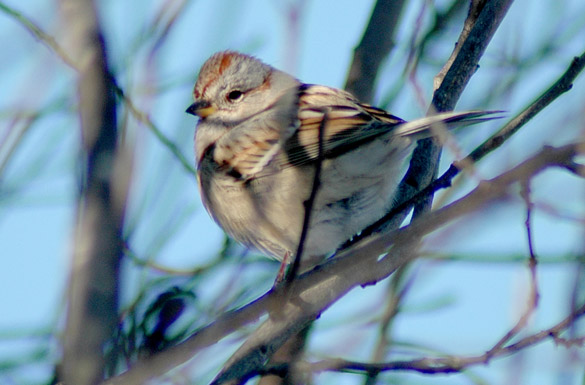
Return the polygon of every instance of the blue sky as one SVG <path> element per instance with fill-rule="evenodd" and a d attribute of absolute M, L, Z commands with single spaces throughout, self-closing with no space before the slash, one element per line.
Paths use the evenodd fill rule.
<path fill-rule="evenodd" d="M 21 338 L 35 331 L 53 328 L 62 321 L 73 228 L 78 124 L 74 111 L 74 73 L 15 21 L 0 12 L 0 41 L 4 49 L 0 62 L 0 165 L 7 155 L 7 145 L 22 133 L 23 138 L 0 177 L 0 307 L 0 360 L 27 352 L 38 341 Z M 149 43 L 141 44 L 155 15 L 163 4 L 173 10 L 180 1 L 108 1 L 98 2 L 111 64 L 120 84 L 166 135 L 174 140 L 188 160 L 193 158 L 192 141 L 195 120 L 183 112 L 190 102 L 190 92 L 199 67 L 210 54 L 228 48 L 250 53 L 306 82 L 342 87 L 353 52 L 371 12 L 372 1 L 306 1 L 300 20 L 298 36 L 291 32 L 287 17 L 288 2 L 211 0 L 189 2 L 163 45 L 154 54 Z M 396 320 L 396 339 L 455 353 L 478 355 L 506 331 L 524 306 L 528 270 L 519 263 L 429 262 L 417 264 L 417 289 L 409 295 L 405 313 Z M 565 1 L 562 11 L 556 2 L 515 1 L 457 109 L 502 109 L 514 115 L 564 71 L 573 56 L 582 54 L 585 31 L 585 8 L 578 0 Z M 208 261 L 220 247 L 224 236 L 200 206 L 195 180 L 144 126 L 129 118 L 128 138 L 136 152 L 128 220 L 135 252 L 171 269 L 188 269 Z M 518 194 L 428 237 L 426 247 L 441 254 L 455 254 L 485 260 L 497 255 L 526 255 L 523 203 Z M 584 182 L 559 171 L 549 171 L 533 180 L 533 196 L 540 208 L 535 214 L 534 229 L 538 254 L 549 262 L 583 251 Z M 522 161 L 546 144 L 562 145 L 585 133 L 585 79 L 581 76 L 570 93 L 562 97 L 498 151 L 478 164 L 476 176 L 467 179 L 448 200 L 462 196 L 482 178 L 490 178 Z M 311 343 L 318 357 L 344 352 L 346 358 L 367 359 L 376 335 L 370 330 L 339 321 L 350 307 L 354 318 L 377 311 L 383 304 L 385 284 L 356 290 L 325 313 L 316 327 L 319 332 Z M 549 326 L 564 316 L 576 265 L 550 262 L 539 269 L 541 304 L 529 331 Z M 575 385 L 583 375 L 577 365 L 564 367 L 567 353 L 549 343 L 527 352 L 528 369 L 520 384 L 548 384 L 563 377 Z M 381 101 L 400 80 L 408 43 L 423 2 L 412 1 L 406 10 L 394 53 L 380 72 L 375 103 Z M 4 2 L 22 12 L 67 47 L 55 1 Z M 451 37 L 432 47 L 429 61 L 422 63 L 416 76 L 427 102 L 431 98 L 432 79 L 447 57 L 459 31 L 447 30 Z M 416 103 L 414 87 L 407 82 L 390 107 L 393 113 L 410 120 L 424 114 L 426 107 Z M 496 123 L 479 126 L 458 135 L 464 154 L 499 128 Z M 492 383 L 504 383 L 515 361 L 506 360 L 472 370 Z M 57 98 L 68 101 L 25 130 L 24 120 L 12 121 L 15 110 L 25 113 L 48 107 Z M 126 267 L 123 300 L 130 301 L 150 275 Z M 522 67 L 551 35 L 556 43 L 548 60 Z M 7 381 L 22 379 L 34 382 L 46 378 L 49 367 L 40 365 L 30 373 L 7 374 Z M 465 375 L 435 378 L 413 377 L 421 383 L 469 384 Z M 213 297 L 234 274 L 227 270 L 200 295 Z M 259 275 L 266 278 L 255 286 L 258 295 L 269 288 L 278 267 L 270 265 Z M 358 376 L 321 375 L 319 384 L 341 377 L 348 383 L 360 383 Z M 501 91 L 521 67 L 517 88 Z M 451 304 L 434 311 L 423 310 L 446 299 Z M 447 150 L 442 160 L 445 168 L 456 156 Z M 500 91 L 498 97 L 483 105 L 486 93 Z M 213 370 L 192 369 L 195 376 L 209 376 Z M 243 285 L 258 275 L 250 273 L 237 281 Z M 446 1 L 435 1 L 434 6 L 444 8 Z M 352 335 L 351 343 L 337 336 Z"/>

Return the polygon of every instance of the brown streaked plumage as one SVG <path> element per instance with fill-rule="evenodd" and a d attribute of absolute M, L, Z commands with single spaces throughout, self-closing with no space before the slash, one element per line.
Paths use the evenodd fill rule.
<path fill-rule="evenodd" d="M 293 77 L 252 57 L 231 51 L 214 54 L 202 67 L 193 92 L 194 102 L 187 111 L 201 118 L 196 128 L 195 145 L 199 186 L 204 206 L 217 223 L 236 240 L 278 259 L 296 252 L 304 216 L 304 202 L 311 192 L 316 161 L 319 157 L 319 129 L 323 128 L 322 156 L 320 186 L 314 203 L 303 258 L 323 256 L 333 251 L 351 237 L 381 217 L 391 208 L 401 172 L 415 140 L 430 135 L 432 126 L 472 124 L 489 119 L 491 112 L 479 111 L 441 114 L 407 122 L 385 111 L 358 101 L 348 92 L 324 86 L 303 84 Z"/>

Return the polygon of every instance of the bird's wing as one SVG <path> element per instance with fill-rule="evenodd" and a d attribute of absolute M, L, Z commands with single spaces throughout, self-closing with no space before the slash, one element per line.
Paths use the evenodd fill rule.
<path fill-rule="evenodd" d="M 483 111 L 447 112 L 425 117 L 408 122 L 381 109 L 359 102 L 349 93 L 323 86 L 313 85 L 303 85 L 300 90 L 298 118 L 300 122 L 299 129 L 286 141 L 285 148 L 289 163 L 293 165 L 307 164 L 318 159 L 321 136 L 321 149 L 323 158 L 332 158 L 350 151 L 382 135 L 389 141 L 394 137 L 414 136 L 413 141 L 438 134 L 431 129 L 438 126 L 453 128 L 457 126 L 469 125 L 496 118 L 495 114 L 502 111 Z"/>
<path fill-rule="evenodd" d="M 382 135 L 391 141 L 392 137 L 413 136 L 417 139 L 434 135 L 430 129 L 438 125 L 446 125 L 451 128 L 455 125 L 468 125 L 495 118 L 490 116 L 500 111 L 487 111 L 447 112 L 407 122 L 381 109 L 359 102 L 347 92 L 319 85 L 302 85 L 297 89 L 293 89 L 264 111 L 241 122 L 233 128 L 217 142 L 214 151 L 214 158 L 218 164 L 227 166 L 236 178 L 246 179 L 271 175 L 287 167 L 303 165 L 314 162 L 319 158 L 320 144 L 323 158 L 332 158 L 350 151 Z"/>
<path fill-rule="evenodd" d="M 303 164 L 314 161 L 319 156 L 319 147 L 320 137 L 324 158 L 331 158 L 352 150 L 380 135 L 391 131 L 405 121 L 380 109 L 357 102 L 353 96 L 347 92 L 323 86 L 313 85 L 304 85 L 300 87 L 298 118 L 300 125 L 293 135 L 287 140 L 285 147 L 289 163 L 293 165 Z"/>

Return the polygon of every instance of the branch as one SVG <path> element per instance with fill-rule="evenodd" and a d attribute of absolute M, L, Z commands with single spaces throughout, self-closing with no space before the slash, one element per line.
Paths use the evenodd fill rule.
<path fill-rule="evenodd" d="M 447 63 L 435 79 L 436 90 L 428 113 L 440 112 L 453 110 L 465 87 L 477 68 L 480 59 L 512 3 L 512 0 L 495 0 L 487 2 L 484 7 L 485 0 L 472 2 L 472 7 L 454 51 Z M 408 200 L 418 192 L 431 183 L 436 176 L 440 153 L 440 146 L 432 139 L 425 139 L 420 141 L 413 153 L 408 171 L 399 185 L 396 198 L 396 202 L 402 203 Z M 420 202 L 415 205 L 414 218 L 429 209 L 432 203 L 432 195 L 428 195 Z M 408 213 L 405 212 L 393 219 L 389 226 L 393 228 L 398 227 Z"/>
<path fill-rule="evenodd" d="M 390 227 L 398 218 L 404 218 L 411 207 L 421 202 L 428 196 L 441 189 L 451 186 L 452 180 L 466 167 L 475 163 L 504 144 L 514 134 L 531 119 L 560 96 L 571 89 L 574 81 L 585 67 L 585 52 L 579 57 L 575 57 L 568 68 L 556 82 L 520 113 L 512 119 L 502 128 L 474 150 L 462 160 L 451 165 L 448 170 L 426 187 L 404 202 L 394 206 L 390 212 L 366 229 L 357 237 L 342 247 L 343 249 L 357 242 L 386 227 Z M 563 165 L 563 167 L 579 176 L 585 176 L 585 166 L 574 162 Z"/>
<path fill-rule="evenodd" d="M 354 54 L 345 85 L 345 89 L 364 102 L 371 102 L 373 94 L 374 84 L 379 68 L 383 61 L 388 55 L 394 46 L 394 33 L 397 27 L 399 18 L 404 4 L 404 0 L 378 0 L 375 6 L 361 41 L 355 49 Z"/>
<path fill-rule="evenodd" d="M 557 343 L 567 347 L 576 346 L 582 346 L 584 338 L 577 338 L 569 341 L 557 336 L 572 325 L 576 320 L 585 314 L 585 304 L 559 323 L 550 328 L 523 338 L 513 344 L 503 347 L 495 346 L 485 353 L 477 356 L 452 356 L 436 358 L 422 358 L 413 360 L 382 363 L 365 363 L 338 359 L 324 360 L 310 364 L 306 363 L 306 369 L 313 372 L 338 371 L 373 375 L 385 371 L 412 371 L 425 374 L 446 373 L 460 372 L 474 365 L 488 365 L 493 359 L 504 357 L 515 353 L 520 350 L 538 344 L 551 337 Z M 288 365 L 282 364 L 263 369 L 262 374 L 272 374 L 283 375 L 289 371 Z"/>
<path fill-rule="evenodd" d="M 21 13 L 2 2 L 0 2 L 0 9 L 8 15 L 15 19 L 27 29 L 30 33 L 56 53 L 67 65 L 76 70 L 79 70 L 73 59 L 67 54 L 52 36 L 46 33 L 35 23 Z"/>
<path fill-rule="evenodd" d="M 413 247 L 426 235 L 465 215 L 480 209 L 506 196 L 510 187 L 517 182 L 530 178 L 549 167 L 561 167 L 573 161 L 576 156 L 585 152 L 585 143 L 577 143 L 557 148 L 546 148 L 514 168 L 493 179 L 483 182 L 466 196 L 439 210 L 425 214 L 424 220 L 420 220 L 391 233 L 378 233 L 342 252 L 335 258 L 300 276 L 293 282 L 285 299 L 278 290 L 272 290 L 254 302 L 242 308 L 219 317 L 217 321 L 202 329 L 182 343 L 136 365 L 128 371 L 109 380 L 105 384 L 141 383 L 156 377 L 194 357 L 197 353 L 247 324 L 253 322 L 267 312 L 271 315 L 238 350 L 226 365 L 226 370 L 217 377 L 216 384 L 233 379 L 249 378 L 262 370 L 266 358 L 285 340 L 319 315 L 348 292 L 356 287 L 372 284 L 388 276 L 397 268 L 415 257 Z M 390 253 L 378 261 L 377 256 L 385 253 L 391 245 Z"/>
<path fill-rule="evenodd" d="M 255 301 L 238 310 L 224 314 L 215 322 L 197 332 L 184 342 L 152 358 L 138 363 L 127 372 L 109 380 L 106 384 L 124 384 L 128 381 L 139 383 L 161 375 L 176 366 L 185 362 L 204 349 L 247 324 L 257 321 L 261 316 L 272 309 L 283 306 L 278 301 L 278 296 L 274 291 L 270 291 Z M 377 280 L 366 273 L 376 266 L 368 266 L 367 255 L 378 255 L 384 252 L 384 246 L 367 246 L 373 243 L 377 243 L 382 235 L 370 232 L 370 236 L 340 251 L 343 256 L 353 255 L 349 263 L 334 259 L 310 274 L 316 278 L 307 284 L 308 273 L 304 275 L 303 286 L 296 286 L 291 297 L 301 296 L 304 291 L 308 291 L 312 285 L 327 285 L 327 282 L 341 280 L 348 275 L 347 286 L 330 288 L 324 287 L 323 290 L 337 290 L 330 302 L 320 300 L 314 305 L 322 311 L 332 303 L 354 287 Z M 525 110 L 512 120 L 491 138 L 474 150 L 468 158 L 477 161 L 498 147 L 532 117 L 563 93 L 570 89 L 570 85 L 585 66 L 585 52 L 581 57 L 575 58 L 569 68 L 558 81 Z M 424 194 L 449 185 L 452 178 L 460 172 L 458 165 L 453 165 L 446 173 L 420 194 Z M 558 166 L 565 168 L 570 168 L 578 164 L 566 157 Z M 401 266 L 402 261 L 394 264 L 394 268 Z M 398 257 L 398 253 L 395 249 L 392 255 Z M 396 213 L 389 213 L 391 218 Z M 282 330 L 287 330 L 283 325 Z"/>
<path fill-rule="evenodd" d="M 389 337 L 391 328 L 395 319 L 398 314 L 404 298 L 416 279 L 414 275 L 407 277 L 407 272 L 411 264 L 406 264 L 399 267 L 395 273 L 393 274 L 389 283 L 389 290 L 386 307 L 382 315 L 378 332 L 378 340 L 371 361 L 376 362 L 380 362 L 386 355 L 391 341 Z M 368 374 L 364 382 L 365 385 L 372 385 L 376 384 L 378 376 L 378 372 Z"/>
<path fill-rule="evenodd" d="M 321 183 L 320 179 L 323 160 L 324 160 L 323 141 L 325 128 L 328 121 L 328 116 L 327 112 L 324 108 L 321 112 L 324 114 L 318 129 L 318 155 L 315 163 L 315 167 L 310 195 L 307 200 L 303 202 L 304 210 L 305 210 L 301 233 L 296 252 L 294 256 L 294 260 L 289 269 L 285 278 L 286 291 L 299 272 L 301 265 L 301 261 L 303 254 L 304 246 L 309 229 L 310 221 L 312 213 L 312 209 Z"/>
<path fill-rule="evenodd" d="M 116 94 L 123 100 L 126 106 L 134 117 L 134 118 L 148 127 L 159 141 L 171 152 L 180 163 L 184 170 L 196 177 L 196 171 L 191 161 L 186 158 L 175 143 L 164 134 L 146 113 L 138 109 L 133 102 L 132 99 L 125 94 L 123 89 L 116 84 L 114 84 Z"/>
<path fill-rule="evenodd" d="M 448 23 L 455 18 L 462 8 L 466 7 L 468 0 L 453 0 L 448 9 L 440 13 L 434 10 L 433 20 L 432 25 L 421 39 L 417 46 L 416 40 L 416 35 L 413 36 L 409 44 L 407 63 L 404 72 L 403 76 L 412 68 L 411 72 L 415 71 L 415 70 L 418 65 L 418 60 L 424 53 L 428 45 L 434 37 L 438 36 L 448 27 Z"/>
<path fill-rule="evenodd" d="M 174 142 L 167 137 L 150 118 L 148 114 L 138 109 L 133 102 L 131 98 L 126 95 L 124 91 L 115 81 L 112 77 L 111 80 L 112 85 L 117 96 L 121 98 L 135 119 L 148 127 L 156 137 L 177 159 L 189 174 L 196 175 L 192 162 L 185 157 Z M 59 44 L 53 37 L 45 32 L 37 25 L 19 12 L 0 2 L 0 9 L 20 23 L 42 42 L 60 57 L 63 62 L 77 72 L 81 71 L 80 63 L 73 59 Z M 169 28 L 170 23 L 166 26 L 165 31 Z M 184 2 L 181 7 L 185 4 Z"/>
<path fill-rule="evenodd" d="M 93 3 L 89 0 L 84 1 L 62 0 L 61 4 L 64 19 L 67 25 L 68 35 L 72 37 L 72 55 L 79 71 L 78 89 L 82 136 L 82 154 L 83 174 L 80 183 L 80 193 L 77 211 L 77 221 L 69 288 L 69 300 L 63 347 L 63 360 L 60 376 L 63 382 L 69 384 L 95 384 L 103 379 L 106 363 L 103 352 L 106 343 L 112 336 L 117 324 L 119 262 L 123 253 L 121 234 L 127 190 L 127 176 L 116 179 L 116 173 L 121 165 L 117 155 L 117 130 L 115 96 L 108 70 L 104 41 L 101 33 Z"/>
<path fill-rule="evenodd" d="M 300 277 L 292 286 L 291 293 L 299 293 L 297 298 L 293 294 L 288 302 L 279 301 L 279 306 L 272 311 L 269 318 L 247 340 L 226 364 L 226 369 L 217 376 L 214 385 L 236 379 L 246 379 L 258 373 L 262 368 L 267 356 L 292 334 L 299 330 L 354 287 L 373 284 L 389 275 L 398 267 L 415 257 L 413 249 L 423 237 L 458 218 L 477 210 L 506 196 L 511 185 L 519 181 L 525 180 L 552 166 L 560 166 L 573 160 L 576 155 L 583 152 L 585 142 L 557 148 L 545 148 L 536 155 L 509 171 L 493 179 L 482 183 L 465 197 L 439 210 L 427 214 L 419 220 L 406 227 L 389 234 L 378 234 L 371 237 L 351 250 L 342 252 L 339 256 L 309 273 Z M 376 257 L 386 252 L 390 246 L 390 252 L 378 262 Z"/>

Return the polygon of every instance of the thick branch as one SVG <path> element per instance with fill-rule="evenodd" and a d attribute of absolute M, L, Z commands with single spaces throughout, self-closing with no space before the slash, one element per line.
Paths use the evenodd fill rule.
<path fill-rule="evenodd" d="M 430 113 L 453 110 L 465 87 L 477 68 L 480 59 L 512 3 L 512 0 L 493 0 L 484 5 L 485 1 L 472 2 L 472 7 L 454 51 L 451 57 L 435 80 L 437 84 L 429 112 Z M 440 146 L 432 139 L 426 139 L 419 142 L 413 154 L 408 172 L 400 183 L 396 202 L 404 202 L 410 199 L 414 194 L 430 184 L 435 177 L 440 156 Z M 429 209 L 432 203 L 432 195 L 430 195 L 415 206 L 415 217 Z M 399 226 L 407 212 L 392 221 L 391 226 Z"/>
<path fill-rule="evenodd" d="M 105 344 L 112 336 L 117 323 L 119 260 L 122 254 L 121 230 L 125 200 L 125 189 L 119 190 L 114 180 L 115 161 L 117 137 L 115 96 L 108 72 L 104 43 L 98 24 L 96 12 L 91 1 L 61 0 L 63 14 L 72 42 L 71 54 L 79 71 L 78 87 L 82 137 L 82 156 L 83 172 L 81 177 L 74 250 L 70 278 L 68 311 L 64 339 L 64 346 L 61 378 L 65 384 L 97 384 L 103 379 L 105 366 L 104 350 Z"/>
<path fill-rule="evenodd" d="M 212 324 L 193 335 L 184 342 L 156 356 L 137 364 L 127 372 L 106 382 L 110 384 L 140 383 L 161 375 L 172 368 L 185 362 L 207 347 L 213 344 L 247 324 L 254 322 L 271 309 L 282 306 L 276 293 L 271 291 L 255 301 L 238 310 L 227 313 Z M 314 294 L 319 287 L 328 292 L 335 292 L 331 303 L 351 289 L 363 283 L 375 281 L 400 265 L 409 258 L 399 256 L 399 250 L 395 247 L 392 252 L 393 265 L 376 278 L 370 276 L 371 270 L 376 268 L 365 255 L 378 255 L 384 252 L 384 244 L 374 245 L 379 242 L 382 234 L 375 234 L 342 252 L 346 258 L 340 260 L 334 259 L 318 270 L 310 273 L 312 278 L 309 283 L 307 274 L 303 275 L 302 284 L 298 281 L 292 292 L 291 298 L 302 295 L 310 289 L 312 284 L 315 288 Z M 570 68 L 557 82 L 534 103 L 490 139 L 472 153 L 474 160 L 478 160 L 500 145 L 509 137 L 508 133 L 517 131 L 520 126 L 527 121 L 520 116 L 533 116 L 545 106 L 568 89 L 585 64 L 585 53 L 579 58 L 575 58 Z M 448 185 L 453 176 L 449 171 L 460 172 L 457 167 L 453 166 L 436 182 Z M 558 166 L 565 168 L 575 164 L 567 157 L 563 156 L 563 161 Z M 331 304 L 321 299 L 314 305 L 320 307 L 319 313 Z M 340 287 L 331 285 L 341 280 L 347 282 L 346 286 Z M 287 329 L 286 325 L 281 325 L 279 331 L 292 334 Z M 263 342 L 269 344 L 268 336 Z M 546 104 L 540 101 L 546 99 Z M 297 323 L 300 318 L 294 318 Z M 436 189 L 441 187 L 432 185 Z M 533 157 L 532 162 L 537 161 Z"/>
<path fill-rule="evenodd" d="M 430 184 L 407 201 L 393 207 L 390 212 L 366 229 L 349 244 L 352 244 L 368 236 L 386 226 L 390 223 L 394 223 L 396 217 L 404 217 L 409 209 L 440 189 L 449 187 L 453 179 L 463 170 L 466 165 L 473 164 L 498 148 L 530 120 L 551 103 L 564 93 L 570 90 L 575 79 L 585 69 L 585 52 L 580 56 L 573 59 L 569 67 L 553 85 L 497 132 L 475 149 L 464 159 L 451 165 L 448 170 Z M 579 175 L 583 174 L 583 166 L 576 163 L 564 165 L 567 169 Z"/>
<path fill-rule="evenodd" d="M 374 8 L 370 19 L 363 36 L 359 44 L 355 49 L 353 58 L 346 81 L 345 89 L 354 95 L 360 100 L 364 102 L 371 102 L 373 94 L 375 80 L 380 66 L 393 47 L 394 43 L 393 38 L 404 3 L 404 0 L 378 0 Z"/>
<path fill-rule="evenodd" d="M 423 220 L 413 222 L 412 224 L 393 233 L 375 235 L 356 246 L 354 250 L 340 253 L 339 257 L 300 277 L 290 290 L 293 294 L 287 302 L 280 301 L 278 306 L 269 317 L 232 357 L 226 365 L 227 369 L 219 375 L 214 383 L 221 383 L 234 379 L 245 379 L 261 370 L 267 354 L 293 333 L 300 329 L 354 287 L 375 283 L 391 274 L 394 270 L 414 257 L 413 248 L 417 245 L 421 238 L 454 220 L 481 208 L 507 195 L 509 187 L 516 182 L 528 179 L 550 166 L 560 166 L 572 160 L 574 156 L 583 151 L 583 143 L 557 148 L 545 148 L 535 156 L 511 170 L 492 180 L 484 182 L 465 197 L 442 209 L 426 214 Z M 383 254 L 391 245 L 392 247 L 386 257 L 376 263 L 376 256 Z"/>
<path fill-rule="evenodd" d="M 112 85 L 117 95 L 124 103 L 136 120 L 146 125 L 153 133 L 161 143 L 164 146 L 172 153 L 181 164 L 186 172 L 195 175 L 196 173 L 191 161 L 184 156 L 176 144 L 164 134 L 146 113 L 138 109 L 134 104 L 131 98 L 125 94 L 123 89 L 114 82 Z M 71 57 L 53 37 L 41 29 L 39 26 L 16 10 L 7 6 L 0 2 L 0 9 L 20 23 L 33 34 L 33 36 L 50 48 L 61 60 L 75 71 L 80 72 L 79 63 L 73 60 Z M 170 24 L 165 27 L 165 32 L 170 28 Z"/>
<path fill-rule="evenodd" d="M 356 287 L 374 283 L 388 276 L 397 268 L 414 257 L 412 250 L 421 238 L 458 218 L 503 198 L 514 183 L 531 177 L 548 167 L 564 165 L 572 161 L 576 154 L 582 153 L 584 144 L 580 143 L 557 148 L 546 148 L 520 165 L 494 179 L 484 182 L 465 197 L 440 210 L 426 214 L 425 218 L 395 232 L 375 234 L 341 253 L 338 257 L 299 277 L 291 286 L 285 301 L 278 291 L 271 291 L 256 301 L 239 310 L 226 314 L 182 343 L 138 364 L 128 372 L 110 380 L 107 384 L 141 383 L 159 375 L 192 358 L 197 352 L 221 339 L 246 324 L 254 321 L 267 312 L 271 315 L 242 346 L 217 380 L 218 383 L 237 378 L 246 378 L 259 372 L 267 355 L 286 339 L 320 314 L 350 290 Z M 377 256 L 382 254 L 392 245 L 391 250 L 385 258 L 377 262 Z"/>

